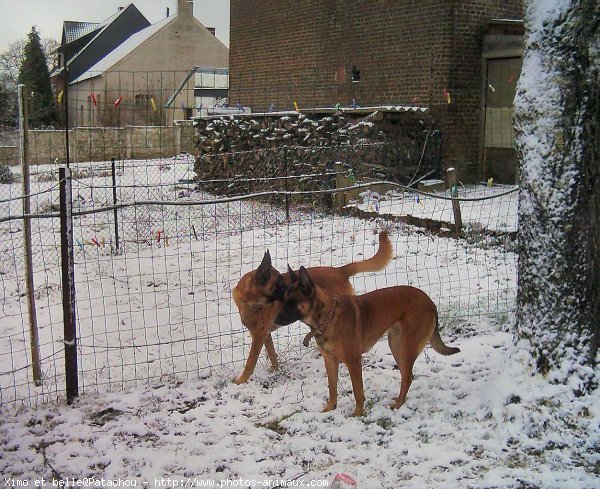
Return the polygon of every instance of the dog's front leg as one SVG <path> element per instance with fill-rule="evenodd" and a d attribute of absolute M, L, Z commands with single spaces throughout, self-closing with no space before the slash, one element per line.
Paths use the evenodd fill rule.
<path fill-rule="evenodd" d="M 322 412 L 327 412 L 336 408 L 337 404 L 337 386 L 339 366 L 339 359 L 335 356 L 321 350 L 321 352 L 325 361 L 325 365 L 328 379 L 329 397 L 328 401 Z"/>
<path fill-rule="evenodd" d="M 246 382 L 253 373 L 261 350 L 267 338 L 268 333 L 261 332 L 251 332 L 252 341 L 249 355 L 243 372 L 234 382 L 239 385 Z M 271 341 L 271 347 L 273 347 L 272 339 Z"/>
<path fill-rule="evenodd" d="M 356 406 L 352 416 L 361 416 L 364 412 L 364 406 L 365 400 L 362 373 L 362 366 L 361 357 L 360 356 L 352 359 L 346 363 L 350 376 L 356 403 Z"/>
<path fill-rule="evenodd" d="M 271 363 L 273 370 L 279 366 L 278 357 L 274 345 L 272 338 L 271 333 L 268 333 L 266 337 L 264 342 L 268 357 Z"/>

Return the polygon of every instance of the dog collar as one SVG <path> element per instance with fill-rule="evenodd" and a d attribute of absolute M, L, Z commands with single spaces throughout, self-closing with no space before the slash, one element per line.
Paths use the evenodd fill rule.
<path fill-rule="evenodd" d="M 332 305 L 330 310 L 326 318 L 322 321 L 318 323 L 319 328 L 314 328 L 314 336 L 322 336 L 329 325 L 334 316 L 337 304 L 337 300 L 334 295 L 332 298 Z"/>

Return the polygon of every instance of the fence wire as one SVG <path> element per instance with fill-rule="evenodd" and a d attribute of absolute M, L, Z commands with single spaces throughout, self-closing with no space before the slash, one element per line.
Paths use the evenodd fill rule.
<path fill-rule="evenodd" d="M 80 386 L 83 393 L 119 390 L 160 382 L 168 378 L 186 378 L 209 374 L 211 370 L 228 364 L 242 365 L 248 352 L 249 338 L 231 298 L 231 290 L 243 274 L 255 268 L 268 248 L 278 269 L 303 266 L 340 265 L 371 256 L 377 250 L 377 231 L 389 227 L 396 257 L 384 271 L 355 277 L 353 281 L 357 293 L 400 284 L 410 284 L 426 290 L 438 305 L 442 324 L 459 334 L 469 334 L 469 317 L 510 313 L 514 307 L 515 269 L 516 194 L 512 188 L 475 186 L 462 188 L 460 198 L 465 227 L 460 240 L 422 223 L 452 221 L 452 202 L 447 193 L 423 193 L 402 186 L 383 194 L 364 187 L 358 189 L 359 197 L 340 214 L 321 207 L 307 208 L 306 199 L 329 197 L 336 188 L 322 189 L 323 176 L 288 174 L 288 179 L 316 180 L 319 191 L 285 192 L 283 180 L 266 180 L 268 201 L 263 198 L 265 193 L 227 198 L 206 192 L 203 183 L 193 181 L 194 157 L 182 155 L 173 158 L 116 161 L 117 203 L 147 202 L 118 209 L 115 220 L 111 162 L 73 165 L 74 248 Z M 2 282 L 2 309 L 0 346 L 3 363 L 0 373 L 2 403 L 33 403 L 62 398 L 64 382 L 59 220 L 55 217 L 33 219 L 34 280 L 43 374 L 42 386 L 36 387 L 31 379 L 29 338 L 23 274 L 21 200 L 19 184 L 2 186 L 1 217 L 13 219 L 1 223 L 0 275 Z M 39 166 L 32 180 L 32 214 L 56 215 L 58 199 L 56 168 Z M 298 323 L 275 332 L 275 345 L 285 361 L 300 356 L 304 327 Z"/>
<path fill-rule="evenodd" d="M 458 187 L 464 226 L 459 238 L 455 236 L 452 200 L 447 191 L 424 191 L 395 184 L 382 186 L 380 173 L 367 185 L 360 185 L 356 163 L 394 153 L 393 164 L 403 164 L 389 141 L 361 141 L 343 145 L 319 144 L 310 148 L 282 147 L 207 154 L 195 159 L 194 127 L 178 120 L 197 105 L 192 86 L 184 86 L 172 108 L 164 106 L 186 75 L 160 79 L 140 97 L 132 82 L 148 79 L 121 74 L 119 90 L 98 97 L 99 90 L 71 91 L 71 120 L 81 124 L 70 132 L 79 387 L 81 394 L 122 390 L 178 379 L 209 375 L 214 369 L 230 366 L 233 379 L 248 355 L 250 339 L 230 295 L 242 275 L 256 268 L 268 248 L 277 269 L 330 265 L 337 266 L 372 256 L 377 251 L 377 232 L 389 228 L 395 257 L 383 272 L 355 276 L 352 281 L 357 293 L 405 283 L 424 289 L 438 305 L 445 334 L 457 337 L 471 334 L 470 318 L 511 314 L 515 304 L 517 207 L 516 188 L 499 185 Z M 65 131 L 30 130 L 31 210 L 33 277 L 42 371 L 41 386 L 33 382 L 23 243 L 23 197 L 18 166 L 9 167 L 10 176 L 0 182 L 0 403 L 18 406 L 64 399 L 65 375 L 58 168 L 66 162 Z M 293 362 L 302 357 L 305 326 L 297 323 L 274 332 L 275 346 L 283 361 Z M 403 169 L 413 185 L 435 169 L 422 159 L 429 138 L 421 134 L 425 145 L 412 148 L 413 167 Z M 2 160 L 14 164 L 14 132 L 8 131 Z M 385 173 L 390 167 L 382 164 L 378 171 Z M 262 357 L 259 369 L 268 366 Z"/>

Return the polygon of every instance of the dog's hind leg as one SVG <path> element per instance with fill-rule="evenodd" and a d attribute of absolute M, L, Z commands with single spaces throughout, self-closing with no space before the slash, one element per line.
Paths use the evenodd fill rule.
<path fill-rule="evenodd" d="M 328 378 L 329 398 L 327 403 L 321 412 L 327 412 L 336 408 L 337 404 L 337 386 L 339 367 L 339 359 L 332 355 L 321 350 L 322 355 L 324 359 Z"/>
<path fill-rule="evenodd" d="M 397 331 L 390 329 L 388 332 L 388 343 L 401 374 L 401 386 L 399 395 L 391 406 L 392 409 L 398 409 L 405 403 L 406 397 L 413 379 L 413 366 L 416 359 L 420 353 L 421 349 L 416 348 L 411 348 L 411 342 L 409 338 L 404 337 Z"/>

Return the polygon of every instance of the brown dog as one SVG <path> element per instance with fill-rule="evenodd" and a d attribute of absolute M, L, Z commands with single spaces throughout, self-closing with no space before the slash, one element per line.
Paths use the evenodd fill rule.
<path fill-rule="evenodd" d="M 233 298 L 238 308 L 242 323 L 249 329 L 252 339 L 250 351 L 243 373 L 234 381 L 238 384 L 246 382 L 253 372 L 261 350 L 264 344 L 273 368 L 278 366 L 278 360 L 270 333 L 279 327 L 292 322 L 275 325 L 273 320 L 282 309 L 285 291 L 290 283 L 289 273 L 281 274 L 272 266 L 269 252 L 267 251 L 259 267 L 255 270 L 244 275 L 232 292 Z M 392 247 L 387 231 L 382 231 L 379 235 L 379 248 L 375 256 L 361 262 L 356 262 L 340 267 L 314 267 L 307 270 L 308 275 L 320 286 L 334 294 L 355 294 L 349 278 L 359 273 L 379 271 L 385 267 L 392 257 Z M 310 332 L 305 341 L 306 345 L 310 339 Z"/>
<path fill-rule="evenodd" d="M 329 388 L 329 399 L 322 412 L 326 412 L 335 408 L 337 403 L 337 386 L 339 363 L 343 362 L 349 371 L 356 403 L 353 416 L 363 415 L 365 398 L 363 388 L 361 355 L 367 351 L 387 332 L 389 345 L 401 374 L 401 390 L 391 408 L 398 408 L 403 405 L 413 378 L 412 370 L 415 360 L 429 342 L 436 352 L 446 355 L 458 353 L 459 349 L 446 346 L 439 335 L 437 308 L 428 295 L 419 289 L 407 285 L 380 289 L 360 296 L 338 295 L 324 289 L 313 281 L 305 268 L 301 267 L 298 277 L 292 276 L 292 282 L 286 291 L 284 307 L 275 320 L 276 324 L 286 324 L 299 319 L 310 327 L 325 362 Z"/>

